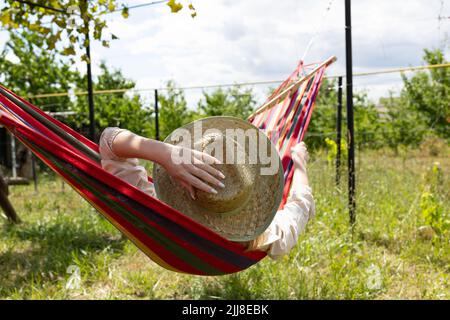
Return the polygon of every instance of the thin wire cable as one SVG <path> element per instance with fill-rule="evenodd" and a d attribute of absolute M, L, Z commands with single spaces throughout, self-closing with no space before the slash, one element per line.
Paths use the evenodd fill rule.
<path fill-rule="evenodd" d="M 324 25 L 324 21 L 325 21 L 327 16 L 331 10 L 334 0 L 330 0 L 327 7 L 325 12 L 322 18 L 318 27 L 316 27 L 316 29 L 314 33 L 309 42 L 301 59 L 301 61 L 305 61 L 305 59 L 315 39 L 320 34 L 322 30 Z"/>
<path fill-rule="evenodd" d="M 145 7 L 154 5 L 168 2 L 170 0 L 162 0 L 158 1 L 155 1 L 147 3 L 131 6 L 125 6 L 128 10 L 132 10 L 133 9 Z M 123 9 L 117 9 L 103 14 L 109 14 L 121 11 L 124 9 L 122 8 Z"/>
<path fill-rule="evenodd" d="M 430 70 L 440 68 L 445 68 L 450 67 L 450 62 L 445 64 L 441 64 L 422 66 L 411 67 L 390 69 L 368 72 L 354 73 L 353 76 L 356 77 L 368 76 L 402 72 L 407 72 L 425 70 Z M 270 80 L 268 81 L 245 82 L 237 83 L 216 84 L 210 85 L 189 86 L 183 87 L 177 87 L 172 89 L 179 90 L 183 90 L 206 89 L 239 86 L 262 85 L 277 84 L 281 83 L 285 80 Z M 94 94 L 110 94 L 114 93 L 137 92 L 142 92 L 158 90 L 163 91 L 168 89 L 166 88 L 155 88 L 133 89 L 125 89 L 120 88 L 116 89 L 100 90 L 94 91 Z M 42 98 L 57 97 L 73 95 L 87 95 L 87 92 L 78 92 L 70 93 L 66 92 L 54 93 L 49 93 L 27 96 L 30 98 Z M 345 75 L 332 75 L 323 77 L 327 79 L 332 79 L 341 77 L 345 77 Z"/>

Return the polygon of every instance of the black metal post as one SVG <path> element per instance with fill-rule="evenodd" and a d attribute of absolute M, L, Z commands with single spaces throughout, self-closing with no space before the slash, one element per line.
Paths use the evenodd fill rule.
<path fill-rule="evenodd" d="M 87 0 L 83 0 L 82 15 L 84 23 L 86 30 L 85 41 L 87 62 L 86 60 L 87 68 L 88 95 L 89 113 L 89 133 L 91 141 L 95 141 L 95 125 L 94 106 L 93 87 L 92 78 L 91 63 L 90 46 L 89 23 L 89 19 L 87 16 L 88 4 Z"/>
<path fill-rule="evenodd" d="M 154 91 L 155 101 L 155 138 L 156 140 L 160 140 L 159 123 L 159 109 L 158 102 L 159 104 L 158 94 L 158 90 L 156 90 Z"/>
<path fill-rule="evenodd" d="M 338 99 L 336 119 L 336 133 L 337 131 L 336 140 L 337 151 L 336 158 L 336 186 L 340 186 L 340 177 L 341 155 L 341 145 L 342 117 L 342 96 L 343 92 L 342 87 L 343 80 L 341 76 L 338 79 Z"/>
<path fill-rule="evenodd" d="M 350 222 L 352 226 L 355 224 L 356 218 L 355 180 L 355 151 L 354 147 L 355 143 L 354 138 L 354 125 L 353 102 L 353 79 L 352 56 L 352 44 L 351 21 L 351 0 L 345 0 L 346 47 L 346 81 L 347 103 L 347 125 L 348 133 L 347 131 L 348 143 L 348 182 Z"/>
<path fill-rule="evenodd" d="M 88 88 L 88 92 L 89 114 L 89 127 L 90 139 L 95 142 L 95 126 L 94 107 L 93 88 L 92 81 L 91 62 L 90 51 L 90 47 L 89 43 L 86 47 L 86 54 L 88 59 L 87 64 L 87 72 Z M 86 36 L 87 40 L 89 41 L 89 35 Z"/>

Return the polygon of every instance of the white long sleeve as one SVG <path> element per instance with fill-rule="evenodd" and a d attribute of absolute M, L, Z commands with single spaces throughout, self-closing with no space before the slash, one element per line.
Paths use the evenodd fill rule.
<path fill-rule="evenodd" d="M 315 204 L 310 187 L 305 185 L 298 190 L 293 190 L 292 194 L 287 203 L 282 210 L 278 211 L 273 221 L 263 235 L 265 239 L 261 246 L 269 246 L 267 251 L 269 256 L 274 259 L 276 259 L 290 252 L 297 243 L 299 235 L 305 230 L 307 223 L 315 214 Z"/>
<path fill-rule="evenodd" d="M 106 128 L 102 133 L 100 139 L 99 148 L 102 168 L 108 172 L 118 177 L 145 192 L 155 196 L 154 185 L 148 181 L 148 177 L 146 169 L 142 166 L 140 166 L 137 158 L 118 158 L 113 152 L 111 147 L 113 141 L 118 134 L 126 130 L 117 128 Z"/>

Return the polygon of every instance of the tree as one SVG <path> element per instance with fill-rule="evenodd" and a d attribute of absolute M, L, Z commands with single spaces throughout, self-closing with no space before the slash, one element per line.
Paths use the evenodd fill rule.
<path fill-rule="evenodd" d="M 237 86 L 235 86 L 224 91 L 221 87 L 213 92 L 214 93 L 208 94 L 207 92 L 203 92 L 204 97 L 198 104 L 201 116 L 221 116 L 221 115 L 238 117 L 242 119 L 247 119 L 254 109 L 256 103 L 251 89 L 243 90 Z"/>
<path fill-rule="evenodd" d="M 159 119 L 160 136 L 163 141 L 172 131 L 194 120 L 196 114 L 192 111 L 188 110 L 183 91 L 175 88 L 175 83 L 170 80 L 167 84 L 166 94 L 160 94 L 159 97 L 160 106 L 159 115 Z"/>
<path fill-rule="evenodd" d="M 31 32 L 24 31 L 20 33 L 10 33 L 10 40 L 0 54 L 0 74 L 3 84 L 18 94 L 25 97 L 45 93 L 68 91 L 76 78 L 77 72 L 71 71 L 70 65 L 59 59 L 56 53 L 47 51 L 42 49 L 43 40 L 38 34 Z M 44 110 L 51 111 L 58 111 L 65 110 L 70 102 L 68 98 L 64 97 L 57 98 L 33 99 L 34 104 L 42 106 Z"/>
<path fill-rule="evenodd" d="M 325 137 L 335 140 L 336 133 L 336 112 L 337 100 L 336 81 L 331 81 L 325 78 L 319 91 L 315 105 L 314 111 L 311 117 L 311 120 L 309 124 L 308 131 L 305 138 L 309 148 L 312 149 L 322 148 L 326 146 Z"/>
<path fill-rule="evenodd" d="M 450 139 L 449 123 L 450 119 L 450 68 L 437 68 L 429 71 L 418 72 L 410 78 L 403 75 L 404 88 L 401 93 L 402 101 L 407 104 L 406 108 L 413 112 L 417 112 L 420 117 L 430 129 L 443 138 Z M 444 53 L 440 49 L 432 50 L 425 49 L 423 59 L 428 65 L 448 63 L 445 59 Z"/>
<path fill-rule="evenodd" d="M 355 142 L 359 149 L 366 148 L 377 149 L 384 145 L 381 132 L 382 127 L 380 115 L 374 104 L 370 101 L 366 92 L 356 92 L 354 95 L 354 115 L 355 137 Z M 345 128 L 343 132 L 347 132 Z"/>
<path fill-rule="evenodd" d="M 308 145 L 312 149 L 322 148 L 326 146 L 326 138 L 336 140 L 336 119 L 338 99 L 337 95 L 337 82 L 333 80 L 324 79 L 317 98 L 315 108 L 313 112 L 306 137 Z M 381 126 L 379 113 L 376 109 L 374 104 L 370 102 L 366 93 L 362 92 L 354 92 L 354 109 L 355 139 L 358 147 L 378 147 L 382 145 L 380 130 Z M 343 98 L 342 123 L 342 138 L 346 138 L 346 102 L 345 94 Z"/>
<path fill-rule="evenodd" d="M 35 32 L 41 37 L 44 45 L 43 49 L 50 50 L 56 50 L 64 55 L 73 56 L 76 54 L 76 49 L 86 48 L 89 44 L 89 39 L 88 35 L 92 30 L 92 35 L 94 39 L 102 42 L 103 46 L 108 47 L 110 41 L 117 38 L 114 34 L 105 35 L 107 24 L 104 18 L 107 14 L 120 11 L 125 19 L 129 16 L 129 7 L 120 1 L 116 0 L 100 0 L 96 1 L 80 0 L 6 0 L 3 7 L 0 12 L 0 24 L 9 30 L 19 31 L 23 29 Z M 170 0 L 167 4 L 174 13 L 179 11 L 183 8 L 182 4 L 174 0 Z M 196 14 L 195 9 L 192 4 L 189 5 L 193 18 Z M 84 53 L 81 58 L 87 61 L 87 57 Z"/>
<path fill-rule="evenodd" d="M 421 143 L 426 132 L 426 125 L 423 118 L 419 116 L 419 114 L 410 108 L 410 107 L 403 97 L 394 97 L 391 92 L 390 98 L 381 98 L 380 102 L 386 109 L 385 117 L 383 120 L 383 131 L 382 129 L 383 140 L 387 145 L 398 153 L 402 148 L 404 149 L 410 146 L 416 147 Z"/>
<path fill-rule="evenodd" d="M 153 123 L 153 110 L 142 106 L 144 104 L 139 95 L 131 95 L 121 92 L 120 93 L 100 94 L 94 96 L 96 105 L 95 122 L 97 128 L 100 129 L 97 134 L 101 133 L 104 128 L 114 126 L 125 128 L 142 135 L 148 136 L 152 136 L 154 128 Z M 109 69 L 103 61 L 100 65 L 101 73 L 96 80 L 94 80 L 97 90 L 132 89 L 135 87 L 135 82 L 125 78 L 120 70 Z M 71 126 L 82 132 L 86 133 L 89 125 L 88 112 L 88 107 L 86 99 L 81 99 L 77 98 L 71 109 L 77 114 L 66 120 Z M 85 76 L 78 75 L 77 84 L 79 91 L 82 91 Z"/>

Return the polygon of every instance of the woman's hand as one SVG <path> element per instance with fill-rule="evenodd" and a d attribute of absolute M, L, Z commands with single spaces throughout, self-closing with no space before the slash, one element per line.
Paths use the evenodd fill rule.
<path fill-rule="evenodd" d="M 144 159 L 158 163 L 163 166 L 172 178 L 186 188 L 194 200 L 195 198 L 195 188 L 210 193 L 218 193 L 212 186 L 224 187 L 223 183 L 217 179 L 224 178 L 223 174 L 218 170 L 210 166 L 213 164 L 220 164 L 219 160 L 205 153 L 194 150 L 173 145 L 139 136 L 125 129 L 117 135 L 112 144 L 113 151 L 118 157 L 125 158 L 135 158 Z"/>
<path fill-rule="evenodd" d="M 295 146 L 291 149 L 293 162 L 294 162 L 294 174 L 291 187 L 291 190 L 299 190 L 304 185 L 309 185 L 308 177 L 306 167 L 307 169 L 307 163 L 309 156 L 306 145 L 303 141 Z"/>
<path fill-rule="evenodd" d="M 166 151 L 160 163 L 164 167 L 171 177 L 187 190 L 192 198 L 195 199 L 195 188 L 210 193 L 217 193 L 217 190 L 211 186 L 216 186 L 222 188 L 226 187 L 219 179 L 224 179 L 225 177 L 220 171 L 211 166 L 214 164 L 220 164 L 219 160 L 205 153 L 187 148 L 166 144 Z"/>
<path fill-rule="evenodd" d="M 291 148 L 293 162 L 296 169 L 299 169 L 303 171 L 306 171 L 307 161 L 309 160 L 309 156 L 306 145 L 304 142 L 300 142 L 300 143 Z"/>

